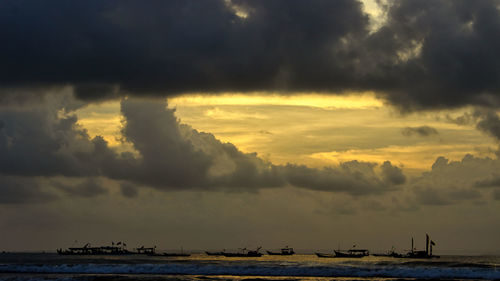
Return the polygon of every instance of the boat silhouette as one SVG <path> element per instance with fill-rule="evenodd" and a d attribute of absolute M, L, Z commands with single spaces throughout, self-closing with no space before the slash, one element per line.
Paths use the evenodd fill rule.
<path fill-rule="evenodd" d="M 225 252 L 225 250 L 217 252 L 215 252 L 205 251 L 206 254 L 210 256 L 224 256 Z"/>
<path fill-rule="evenodd" d="M 369 255 L 369 251 L 365 249 L 355 249 L 356 245 L 353 245 L 353 248 L 348 250 L 334 250 L 334 254 L 319 253 L 315 253 L 318 257 L 323 258 L 361 258 Z"/>
<path fill-rule="evenodd" d="M 387 253 L 379 254 L 381 253 L 373 254 L 372 254 L 373 256 L 382 257 L 389 257 L 400 258 L 404 255 L 396 252 L 394 247 L 392 247 Z"/>
<path fill-rule="evenodd" d="M 346 251 L 336 250 L 334 250 L 335 256 L 335 257 L 342 258 L 361 258 L 367 256 L 369 256 L 369 251 L 365 249 L 350 249 Z"/>
<path fill-rule="evenodd" d="M 315 255 L 316 253 L 317 257 L 322 258 L 335 258 L 335 255 L 331 254 L 321 253 L 316 252 Z"/>
<path fill-rule="evenodd" d="M 126 243 L 119 242 L 115 245 L 113 241 L 111 246 L 104 246 L 92 247 L 90 243 L 86 243 L 83 247 L 70 247 L 64 250 L 62 249 L 58 249 L 56 250 L 59 255 L 126 255 L 137 254 L 134 252 L 129 251 L 124 247 L 126 247 Z"/>
<path fill-rule="evenodd" d="M 426 234 L 426 247 L 425 251 L 423 250 L 417 251 L 414 247 L 414 243 L 413 236 L 411 240 L 412 242 L 412 246 L 411 250 L 405 255 L 401 257 L 405 258 L 422 259 L 438 258 L 441 256 L 433 255 L 432 251 L 432 247 L 436 245 L 434 241 L 430 240 L 429 236 L 430 235 Z"/>
<path fill-rule="evenodd" d="M 264 254 L 258 252 L 263 247 L 259 247 L 255 250 L 248 250 L 245 248 L 240 249 L 240 252 L 234 253 L 224 253 L 222 254 L 226 257 L 260 257 Z"/>
<path fill-rule="evenodd" d="M 280 252 L 265 251 L 269 254 L 267 255 L 294 255 L 295 253 L 293 249 L 294 248 L 289 248 L 287 245 L 284 249 L 283 247 Z"/>

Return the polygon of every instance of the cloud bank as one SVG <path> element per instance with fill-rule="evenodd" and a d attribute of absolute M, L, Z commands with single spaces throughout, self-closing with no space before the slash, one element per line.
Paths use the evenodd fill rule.
<path fill-rule="evenodd" d="M 56 1 L 42 4 L 31 1 L 3 1 L 0 5 L 0 35 L 4 43 L 0 47 L 0 84 L 10 88 L 73 85 L 80 99 L 97 100 L 128 94 L 168 96 L 187 92 L 266 91 L 286 93 L 315 91 L 340 93 L 346 91 L 375 91 L 395 106 L 407 109 L 421 109 L 454 107 L 471 104 L 497 107 L 499 103 L 500 79 L 498 50 L 500 46 L 500 13 L 498 1 L 448 1 L 444 0 L 406 1 L 390 1 L 386 7 L 387 20 L 375 32 L 371 29 L 369 15 L 363 12 L 363 4 L 357 1 L 247 1 L 243 0 L 179 1 L 152 1 L 146 5 L 141 1 Z"/>
<path fill-rule="evenodd" d="M 217 190 L 251 192 L 266 188 L 293 186 L 314 190 L 345 193 L 354 196 L 385 193 L 394 190 L 406 180 L 400 168 L 393 166 L 388 160 L 379 169 L 376 164 L 353 161 L 342 163 L 339 167 L 313 168 L 297 164 L 275 165 L 262 159 L 255 153 L 243 153 L 231 143 L 223 143 L 210 134 L 197 131 L 185 124 L 181 124 L 175 116 L 175 110 L 167 108 L 166 100 L 137 99 L 131 98 L 121 100 L 121 109 L 123 117 L 122 140 L 131 143 L 135 151 L 119 153 L 110 148 L 105 140 L 99 136 L 91 138 L 83 128 L 78 125 L 76 116 L 67 108 L 73 108 L 75 100 L 60 94 L 46 97 L 45 102 L 24 106 L 8 106 L 0 108 L 0 177 L 9 183 L 3 190 L 7 198 L 17 178 L 37 179 L 55 179 L 44 183 L 45 190 L 68 196 L 93 197 L 108 193 L 97 178 L 102 177 L 121 182 L 120 188 L 123 195 L 130 198 L 137 197 L 139 186 L 147 186 L 166 191 L 189 190 Z M 78 181 L 72 183 L 58 181 L 57 177 L 72 178 Z M 36 184 L 28 189 L 34 193 L 41 192 Z M 21 197 L 27 192 L 21 190 L 12 196 Z"/>

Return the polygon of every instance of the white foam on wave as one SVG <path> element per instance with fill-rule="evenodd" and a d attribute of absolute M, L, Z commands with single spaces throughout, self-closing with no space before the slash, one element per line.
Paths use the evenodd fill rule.
<path fill-rule="evenodd" d="M 248 276 L 299 276 L 322 277 L 368 277 L 423 278 L 487 279 L 500 279 L 500 270 L 496 268 L 478 268 L 462 267 L 458 268 L 448 267 L 418 267 L 396 266 L 368 266 L 364 267 L 342 266 L 267 266 L 245 265 L 225 265 L 159 264 L 73 264 L 51 265 L 0 265 L 0 272 L 7 273 L 41 273 L 50 274 L 54 273 L 65 274 L 147 274 L 170 275 L 225 275 Z"/>

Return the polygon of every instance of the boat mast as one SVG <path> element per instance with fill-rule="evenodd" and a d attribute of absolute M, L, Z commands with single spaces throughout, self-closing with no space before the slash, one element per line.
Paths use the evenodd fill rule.
<path fill-rule="evenodd" d="M 426 255 L 429 255 L 429 236 L 430 235 L 426 234 Z"/>

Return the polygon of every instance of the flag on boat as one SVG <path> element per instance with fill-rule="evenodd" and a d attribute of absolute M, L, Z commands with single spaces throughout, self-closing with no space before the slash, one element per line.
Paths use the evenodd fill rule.
<path fill-rule="evenodd" d="M 435 246 L 436 245 L 434 241 L 431 240 L 430 243 L 431 245 Z"/>

